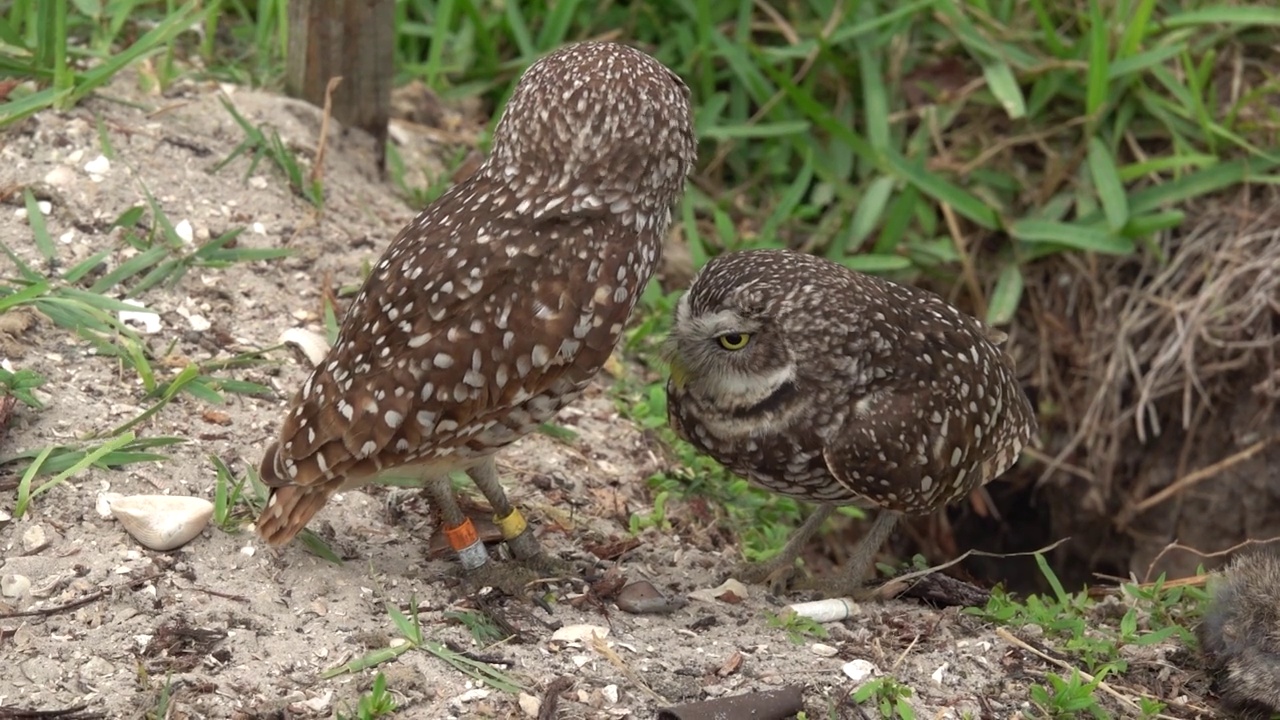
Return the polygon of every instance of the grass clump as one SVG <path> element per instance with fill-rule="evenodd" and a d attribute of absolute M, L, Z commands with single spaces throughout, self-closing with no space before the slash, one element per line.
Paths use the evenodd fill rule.
<path fill-rule="evenodd" d="M 337 720 L 374 720 L 381 717 L 394 717 L 397 704 L 387 687 L 386 677 L 380 671 L 375 677 L 369 692 L 361 696 L 353 713 L 349 715 L 339 711 L 336 715 Z"/>
<path fill-rule="evenodd" d="M 912 689 L 891 677 L 886 676 L 869 681 L 852 694 L 851 701 L 860 706 L 869 706 L 886 720 L 913 720 L 917 717 L 908 700 L 913 694 Z"/>

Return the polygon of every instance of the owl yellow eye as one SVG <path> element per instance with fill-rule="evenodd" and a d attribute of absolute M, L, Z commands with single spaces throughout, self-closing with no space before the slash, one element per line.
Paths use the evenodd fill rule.
<path fill-rule="evenodd" d="M 719 344 L 725 349 L 730 350 L 740 350 L 748 344 L 751 336 L 747 333 L 727 333 L 718 337 Z"/>

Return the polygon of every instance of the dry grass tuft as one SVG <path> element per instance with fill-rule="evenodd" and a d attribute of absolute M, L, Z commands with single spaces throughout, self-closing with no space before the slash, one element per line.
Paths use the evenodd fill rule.
<path fill-rule="evenodd" d="M 1127 483 L 1117 483 L 1117 470 L 1134 449 L 1176 425 L 1193 438 L 1198 424 L 1222 409 L 1223 402 L 1239 397 L 1242 384 L 1265 399 L 1263 416 L 1254 418 L 1253 427 L 1265 427 L 1280 396 L 1280 204 L 1271 189 L 1228 204 L 1205 204 L 1189 231 L 1166 234 L 1139 257 L 1113 259 L 1074 255 L 1046 264 L 1032 291 L 1034 325 L 1022 329 L 1039 337 L 1036 379 L 1050 420 L 1047 424 L 1060 438 L 1049 445 L 1055 451 L 1041 480 L 1060 469 L 1088 479 L 1095 511 L 1105 511 Z M 1267 441 L 1259 436 L 1242 442 Z"/>

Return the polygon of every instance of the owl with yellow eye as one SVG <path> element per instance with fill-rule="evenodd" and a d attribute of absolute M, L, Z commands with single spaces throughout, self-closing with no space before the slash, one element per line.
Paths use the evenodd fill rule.
<path fill-rule="evenodd" d="M 774 559 L 739 568 L 738 578 L 783 588 L 806 541 L 838 505 L 854 505 L 881 510 L 838 578 L 816 585 L 826 594 L 861 595 L 864 578 L 900 515 L 931 513 L 1007 471 L 1038 430 L 1031 403 L 1019 383 L 1012 361 L 999 347 L 1005 334 L 963 313 L 927 291 L 855 272 L 830 261 L 798 252 L 763 250 L 727 253 L 714 258 L 702 269 L 678 304 L 664 352 L 672 370 L 667 385 L 669 422 L 680 436 L 739 475 L 774 492 L 817 503 L 817 508 Z"/>

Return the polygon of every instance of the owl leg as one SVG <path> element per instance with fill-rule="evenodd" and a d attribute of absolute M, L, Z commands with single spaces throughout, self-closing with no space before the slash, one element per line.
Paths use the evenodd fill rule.
<path fill-rule="evenodd" d="M 515 559 L 532 570 L 550 575 L 563 575 L 570 572 L 569 565 L 547 555 L 541 548 L 532 527 L 528 526 L 521 513 L 510 502 L 500 482 L 494 457 L 490 455 L 477 465 L 467 470 L 469 476 L 489 501 L 494 511 L 494 521 L 501 531 L 503 538 Z"/>
<path fill-rule="evenodd" d="M 817 507 L 800 527 L 791 536 L 782 550 L 770 559 L 762 562 L 744 562 L 738 565 L 733 575 L 743 582 L 757 584 L 766 584 L 775 595 L 783 592 L 795 570 L 794 562 L 801 553 L 807 543 L 831 514 L 837 506 L 830 504 L 822 504 Z"/>
<path fill-rule="evenodd" d="M 446 538 L 465 571 L 470 572 L 477 570 L 489 563 L 488 553 L 473 524 L 459 506 L 448 475 L 444 474 L 425 478 L 424 488 L 440 516 Z"/>
<path fill-rule="evenodd" d="M 476 589 L 488 586 L 498 588 L 509 595 L 516 596 L 524 595 L 529 584 L 537 579 L 535 573 L 525 567 L 492 561 L 472 522 L 464 513 L 458 503 L 447 474 L 426 478 L 425 489 L 439 511 L 447 540 L 456 553 L 465 573 L 467 582 Z"/>
<path fill-rule="evenodd" d="M 864 585 L 868 571 L 872 569 L 875 557 L 894 530 L 899 517 L 898 513 L 886 510 L 881 510 L 867 533 L 857 544 L 842 571 L 837 577 L 822 581 L 811 583 L 810 587 L 817 590 L 825 597 L 841 597 L 848 596 L 861 599 L 868 597 L 868 588 Z"/>

